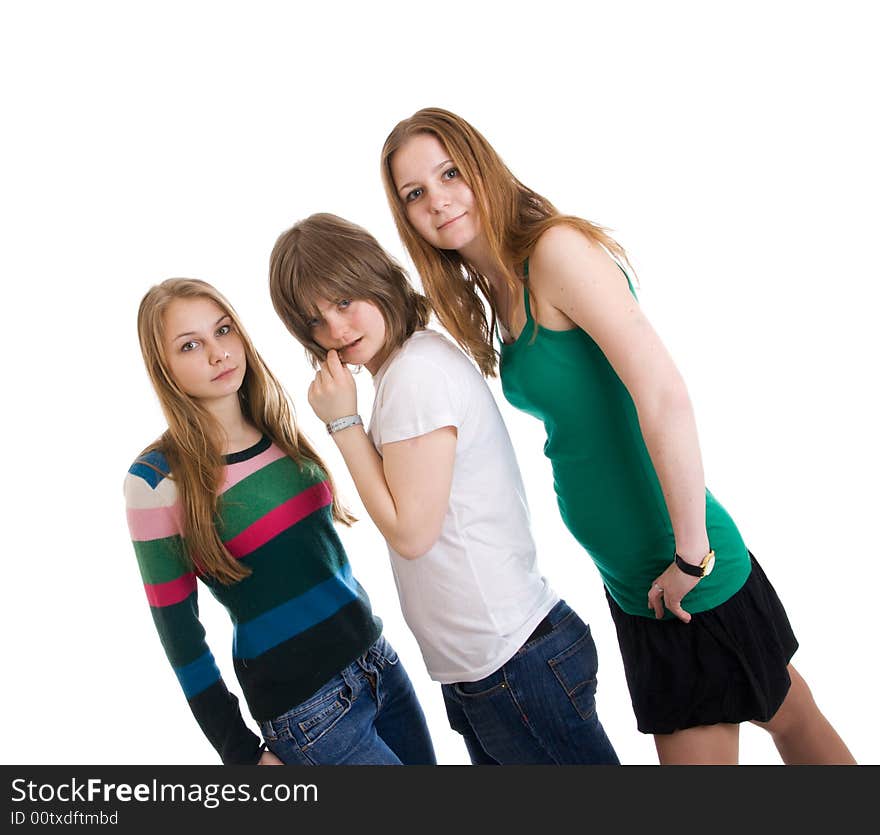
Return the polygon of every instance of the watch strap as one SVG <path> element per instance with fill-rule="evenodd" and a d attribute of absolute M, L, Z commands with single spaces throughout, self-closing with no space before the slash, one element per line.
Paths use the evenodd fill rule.
<path fill-rule="evenodd" d="M 327 432 L 332 435 L 337 432 L 355 425 L 364 425 L 360 415 L 355 414 L 338 418 L 326 424 Z"/>
<path fill-rule="evenodd" d="M 674 556 L 675 563 L 680 570 L 691 576 L 702 578 L 706 572 L 706 567 L 714 556 L 714 551 L 710 550 L 708 554 L 703 558 L 700 564 L 695 565 L 686 561 L 676 552 Z"/>

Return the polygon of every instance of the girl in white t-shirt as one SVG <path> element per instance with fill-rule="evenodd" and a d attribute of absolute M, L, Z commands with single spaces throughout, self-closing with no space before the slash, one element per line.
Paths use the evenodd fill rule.
<path fill-rule="evenodd" d="M 337 443 L 367 511 L 387 541 L 403 614 L 417 640 L 431 678 L 441 683 L 450 725 L 464 737 L 472 762 L 479 764 L 618 763 L 617 757 L 596 714 L 596 649 L 588 626 L 555 594 L 537 568 L 524 489 L 511 442 L 495 402 L 481 374 L 464 354 L 441 334 L 426 328 L 430 313 L 427 300 L 410 286 L 404 272 L 366 231 L 336 216 L 319 213 L 299 222 L 279 237 L 271 256 L 270 285 L 274 308 L 292 334 L 305 346 L 318 370 L 308 400 Z M 356 385 L 347 364 L 364 365 L 373 376 L 376 391 L 368 433 L 358 415 Z"/>

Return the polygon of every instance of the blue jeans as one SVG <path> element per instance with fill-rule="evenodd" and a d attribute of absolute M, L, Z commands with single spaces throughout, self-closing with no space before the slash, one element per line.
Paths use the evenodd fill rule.
<path fill-rule="evenodd" d="M 368 651 L 345 668 L 305 701 L 273 720 L 259 722 L 268 749 L 287 765 L 382 765 L 437 764 L 425 718 L 410 681 L 396 653 L 381 636 Z"/>
<path fill-rule="evenodd" d="M 463 736 L 472 762 L 479 765 L 536 764 L 619 764 L 619 760 L 597 716 L 595 700 L 598 660 L 590 629 L 564 601 L 559 601 L 548 615 L 553 630 L 533 640 L 529 639 L 505 665 L 481 681 L 441 685 L 450 725 Z"/>

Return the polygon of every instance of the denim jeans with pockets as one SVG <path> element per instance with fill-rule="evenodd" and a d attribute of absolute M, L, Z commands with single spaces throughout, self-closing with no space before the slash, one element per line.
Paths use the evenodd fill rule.
<path fill-rule="evenodd" d="M 260 722 L 260 729 L 269 749 L 286 764 L 305 765 L 435 764 L 436 760 L 425 718 L 410 681 L 396 653 L 383 636 L 368 651 L 345 668 L 305 701 L 273 720 Z"/>
<path fill-rule="evenodd" d="M 480 681 L 441 685 L 450 725 L 463 736 L 473 764 L 619 764 L 619 760 L 598 718 L 595 700 L 598 661 L 596 648 L 589 628 L 564 601 L 559 601 L 546 618 L 553 629 L 528 640 L 505 665 Z"/>

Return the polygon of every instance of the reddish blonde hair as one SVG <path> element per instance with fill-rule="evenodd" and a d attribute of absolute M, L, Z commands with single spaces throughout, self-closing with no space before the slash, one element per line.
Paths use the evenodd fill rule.
<path fill-rule="evenodd" d="M 516 179 L 495 150 L 475 128 L 459 116 L 440 108 L 425 108 L 397 124 L 385 141 L 381 157 L 381 174 L 387 198 L 401 239 L 420 275 L 425 292 L 442 325 L 477 363 L 485 376 L 496 374 L 497 359 L 492 337 L 496 314 L 492 306 L 488 280 L 454 250 L 438 250 L 423 239 L 409 221 L 403 201 L 396 189 L 391 170 L 392 156 L 415 134 L 430 134 L 439 141 L 472 191 L 490 253 L 513 290 L 519 283 L 512 269 L 529 257 L 542 233 L 552 226 L 564 223 L 572 226 L 603 246 L 615 257 L 627 263 L 626 253 L 604 228 L 578 217 L 560 214 L 551 202 Z M 491 321 L 487 317 L 480 293 L 490 305 Z"/>

